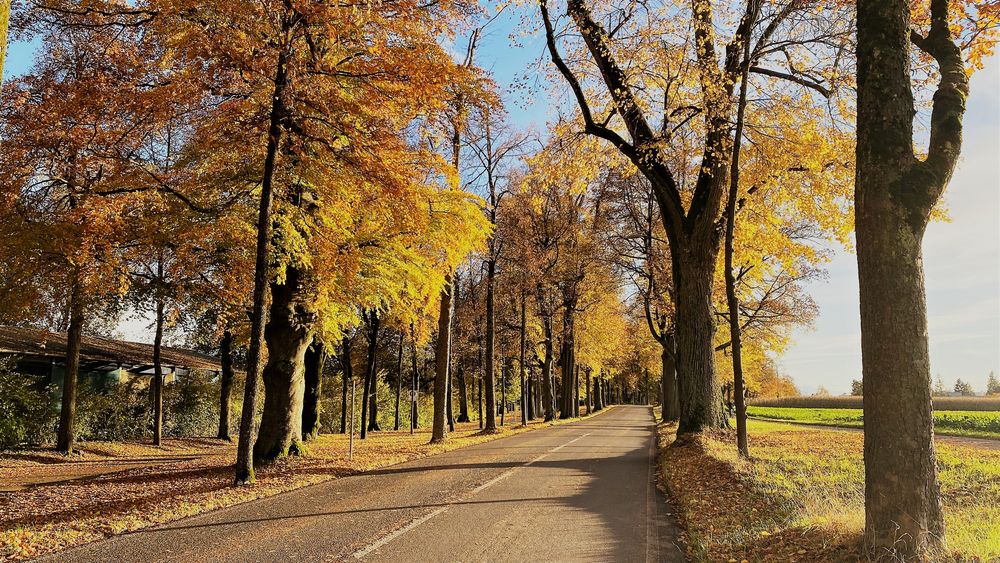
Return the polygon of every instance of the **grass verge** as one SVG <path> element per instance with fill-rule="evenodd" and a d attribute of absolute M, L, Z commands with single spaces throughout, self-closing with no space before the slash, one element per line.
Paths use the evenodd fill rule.
<path fill-rule="evenodd" d="M 693 561 L 863 561 L 861 539 L 864 522 L 863 437 L 860 433 L 832 432 L 753 420 L 748 425 L 752 458 L 748 461 L 737 458 L 734 435 L 728 432 L 708 433 L 674 442 L 675 425 L 658 425 L 662 482 L 671 496 L 686 532 L 689 555 Z M 1000 452 L 963 444 L 938 444 L 938 460 L 949 550 L 953 561 L 992 561 L 1000 559 Z"/>
<path fill-rule="evenodd" d="M 429 445 L 429 429 L 421 429 L 411 436 L 408 432 L 381 432 L 362 442 L 356 438 L 353 460 L 347 460 L 348 436 L 338 434 L 324 435 L 308 443 L 310 456 L 285 458 L 258 469 L 256 485 L 245 487 L 232 487 L 232 464 L 235 457 L 235 444 L 208 439 L 165 440 L 160 449 L 145 444 L 91 442 L 82 447 L 83 455 L 67 458 L 50 451 L 0 452 L 0 482 L 35 471 L 64 471 L 71 476 L 78 465 L 115 464 L 146 461 L 134 469 L 0 493 L 0 561 L 21 560 L 116 535 L 277 494 L 341 477 L 575 420 L 547 422 L 534 421 L 526 427 L 510 425 L 497 434 L 481 434 L 476 423 L 459 424 L 444 444 Z"/>
<path fill-rule="evenodd" d="M 748 415 L 755 418 L 827 426 L 851 428 L 863 428 L 863 414 L 862 409 L 835 408 L 771 407 L 749 406 Z M 934 411 L 935 433 L 943 435 L 990 438 L 1000 439 L 1000 411 L 943 411 Z"/>

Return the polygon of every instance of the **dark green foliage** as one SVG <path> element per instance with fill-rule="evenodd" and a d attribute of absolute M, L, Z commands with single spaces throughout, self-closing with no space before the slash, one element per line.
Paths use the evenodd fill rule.
<path fill-rule="evenodd" d="M 24 444 L 38 444 L 52 441 L 54 437 L 56 412 L 50 400 L 49 390 L 45 379 L 21 374 L 14 371 L 11 360 L 0 360 L 0 449 L 8 449 Z"/>
<path fill-rule="evenodd" d="M 81 439 L 114 441 L 143 439 L 151 436 L 152 424 L 152 411 L 147 378 L 136 378 L 127 383 L 96 386 L 86 384 L 81 385 L 79 401 L 79 435 Z M 217 432 L 219 381 L 213 381 L 209 375 L 201 372 L 193 372 L 164 386 L 164 435 L 171 437 L 198 436 L 214 436 Z"/>

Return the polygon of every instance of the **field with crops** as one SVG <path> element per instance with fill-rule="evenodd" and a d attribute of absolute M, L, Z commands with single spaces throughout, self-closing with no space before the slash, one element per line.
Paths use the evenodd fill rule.
<path fill-rule="evenodd" d="M 748 415 L 756 419 L 783 421 L 815 425 L 859 428 L 863 427 L 863 411 L 859 408 L 816 408 L 794 407 L 767 407 L 754 405 L 748 408 Z M 935 432 L 939 434 L 975 437 L 1000 438 L 1000 410 L 991 411 L 975 410 L 935 410 L 934 415 Z"/>
<path fill-rule="evenodd" d="M 749 404 L 756 407 L 777 407 L 800 408 L 829 409 L 862 409 L 862 396 L 839 396 L 827 397 L 797 396 L 790 397 L 750 399 Z M 1000 411 L 1000 396 L 979 397 L 949 396 L 933 397 L 934 409 L 944 411 Z"/>

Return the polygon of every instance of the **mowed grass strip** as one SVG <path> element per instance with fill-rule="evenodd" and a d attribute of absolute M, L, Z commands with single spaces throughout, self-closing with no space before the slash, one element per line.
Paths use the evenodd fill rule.
<path fill-rule="evenodd" d="M 835 408 L 803 408 L 750 406 L 748 410 L 748 416 L 756 418 L 828 426 L 854 428 L 863 428 L 863 413 L 861 409 Z M 935 432 L 944 435 L 991 438 L 1000 439 L 1000 412 L 974 411 L 934 411 Z"/>
<path fill-rule="evenodd" d="M 686 531 L 692 561 L 856 561 L 864 559 L 861 549 L 864 521 L 863 436 L 859 433 L 829 431 L 754 420 L 748 424 L 752 460 L 738 459 L 734 434 L 719 432 L 674 443 L 675 426 L 659 425 L 661 477 L 673 499 Z M 938 444 L 938 460 L 950 561 L 990 561 L 1000 559 L 1000 452 L 963 444 Z"/>

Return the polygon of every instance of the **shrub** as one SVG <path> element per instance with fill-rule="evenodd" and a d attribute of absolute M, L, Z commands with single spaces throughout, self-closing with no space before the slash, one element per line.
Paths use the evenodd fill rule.
<path fill-rule="evenodd" d="M 220 385 L 218 381 L 213 381 L 208 372 L 194 371 L 189 374 L 164 387 L 164 434 L 171 436 L 216 436 L 218 428 Z M 234 408 L 239 406 L 234 400 Z M 234 384 L 234 396 L 237 388 Z M 235 410 L 237 418 L 239 410 Z"/>
<path fill-rule="evenodd" d="M 86 378 L 80 381 L 77 400 L 78 417 L 77 422 L 77 437 L 84 440 L 118 441 L 136 439 L 148 436 L 152 418 L 149 390 L 146 382 L 137 378 L 121 384 L 93 385 Z"/>
<path fill-rule="evenodd" d="M 47 383 L 44 378 L 26 375 L 14 371 L 13 361 L 9 359 L 0 360 L 0 449 L 9 449 L 24 444 L 39 444 L 51 441 L 54 435 L 56 417 L 50 401 Z"/>
<path fill-rule="evenodd" d="M 148 378 L 135 378 L 125 383 L 105 385 L 93 385 L 82 381 L 78 398 L 78 436 L 85 440 L 116 441 L 146 439 L 152 435 L 152 401 Z M 214 436 L 217 432 L 218 419 L 219 383 L 203 372 L 195 371 L 164 386 L 164 436 Z M 234 404 L 238 416 L 239 404 Z"/>

